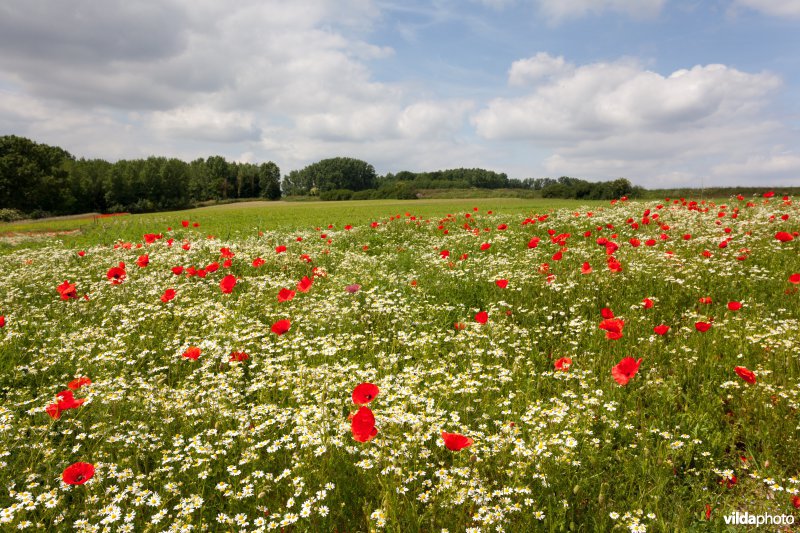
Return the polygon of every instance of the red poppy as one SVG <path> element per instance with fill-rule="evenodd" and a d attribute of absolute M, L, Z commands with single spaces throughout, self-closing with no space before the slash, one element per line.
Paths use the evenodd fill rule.
<path fill-rule="evenodd" d="M 699 321 L 695 323 L 695 327 L 697 331 L 701 332 L 705 332 L 709 330 L 711 328 L 711 324 L 712 323 Z"/>
<path fill-rule="evenodd" d="M 608 308 L 602 308 L 601 311 L 601 315 L 603 319 L 611 319 L 615 316 L 612 310 Z"/>
<path fill-rule="evenodd" d="M 612 375 L 616 382 L 623 386 L 627 384 L 632 377 L 637 373 L 642 360 L 641 357 L 638 361 L 631 357 L 624 357 L 617 365 L 612 368 Z"/>
<path fill-rule="evenodd" d="M 183 273 L 184 271 L 184 267 L 182 266 L 174 266 L 176 267 L 172 267 L 171 270 L 174 275 L 179 275 Z"/>
<path fill-rule="evenodd" d="M 181 223 L 183 227 L 188 227 L 190 223 L 188 220 L 182 220 Z"/>
<path fill-rule="evenodd" d="M 200 348 L 193 346 L 191 346 L 182 354 L 184 358 L 192 359 L 193 360 L 197 360 L 201 354 Z"/>
<path fill-rule="evenodd" d="M 0 315 L 0 327 L 4 327 L 6 322 L 5 317 L 6 316 Z"/>
<path fill-rule="evenodd" d="M 529 249 L 533 249 L 537 247 L 540 241 L 540 237 L 533 237 L 528 243 L 528 247 Z"/>
<path fill-rule="evenodd" d="M 62 474 L 62 479 L 65 484 L 72 485 L 81 485 L 85 483 L 95 475 L 95 468 L 93 464 L 89 463 L 77 462 L 65 468 Z"/>
<path fill-rule="evenodd" d="M 165 290 L 165 291 L 161 297 L 161 301 L 165 303 L 170 301 L 175 298 L 176 293 L 175 289 L 169 288 Z"/>
<path fill-rule="evenodd" d="M 800 496 L 796 495 L 793 495 L 791 499 L 791 503 L 794 508 L 796 509 L 800 509 Z"/>
<path fill-rule="evenodd" d="M 474 320 L 479 323 L 481 324 L 485 324 L 488 320 L 488 313 L 485 311 L 480 311 L 475 315 Z"/>
<path fill-rule="evenodd" d="M 644 298 L 643 301 L 643 306 L 645 309 L 649 309 L 653 307 L 654 306 L 654 302 L 649 298 Z"/>
<path fill-rule="evenodd" d="M 121 284 L 124 280 L 126 276 L 125 264 L 121 261 L 118 266 L 110 268 L 107 272 L 107 278 L 111 283 L 116 285 Z"/>
<path fill-rule="evenodd" d="M 288 319 L 281 319 L 273 324 L 271 328 L 272 333 L 276 334 L 276 335 L 280 336 L 284 334 L 290 330 L 291 324 Z"/>
<path fill-rule="evenodd" d="M 775 195 L 774 191 L 770 191 L 763 193 L 763 197 L 766 198 L 770 198 L 774 196 Z"/>
<path fill-rule="evenodd" d="M 232 265 L 232 259 L 226 259 L 222 264 L 223 268 L 230 268 Z"/>
<path fill-rule="evenodd" d="M 216 262 L 212 262 L 205 267 L 205 270 L 210 273 L 216 272 L 220 267 L 219 263 Z"/>
<path fill-rule="evenodd" d="M 657 334 L 662 336 L 664 335 L 669 331 L 670 327 L 666 325 L 662 324 L 661 325 L 655 326 L 652 330 Z"/>
<path fill-rule="evenodd" d="M 57 287 L 57 291 L 58 291 L 62 300 L 74 299 L 78 298 L 75 284 L 70 284 L 66 279 L 62 284 Z"/>
<path fill-rule="evenodd" d="M 85 401 L 85 399 L 74 399 L 73 391 L 68 389 L 57 394 L 57 402 L 47 406 L 46 411 L 49 416 L 54 419 L 59 419 L 63 411 L 81 406 Z"/>
<path fill-rule="evenodd" d="M 142 268 L 146 267 L 149 263 L 149 255 L 145 254 L 138 257 L 136 262 L 139 267 Z"/>
<path fill-rule="evenodd" d="M 508 286 L 508 280 L 506 279 L 499 279 L 495 281 L 495 283 L 499 288 L 504 289 Z"/>
<path fill-rule="evenodd" d="M 297 285 L 297 289 L 301 292 L 305 293 L 309 291 L 313 283 L 313 281 L 306 276 L 302 276 L 304 277 L 299 281 Z"/>
<path fill-rule="evenodd" d="M 554 362 L 554 369 L 561 371 L 568 371 L 572 364 L 572 359 L 568 357 L 562 357 Z"/>
<path fill-rule="evenodd" d="M 85 255 L 85 251 L 81 250 L 82 251 L 78 251 L 77 254 L 80 257 L 84 257 Z"/>
<path fill-rule="evenodd" d="M 365 406 L 361 406 L 357 412 L 352 418 L 351 423 L 351 431 L 355 440 L 358 442 L 367 442 L 371 440 L 377 435 L 378 431 L 375 425 L 375 417 L 371 410 Z"/>
<path fill-rule="evenodd" d="M 220 255 L 224 258 L 232 258 L 236 255 L 227 247 L 223 247 L 221 248 L 220 249 Z"/>
<path fill-rule="evenodd" d="M 376 385 L 366 382 L 356 386 L 352 392 L 352 400 L 355 405 L 364 405 L 370 403 L 379 393 L 379 389 Z"/>
<path fill-rule="evenodd" d="M 702 297 L 699 299 L 699 303 L 704 304 L 711 304 L 712 302 L 712 298 L 710 297 Z"/>
<path fill-rule="evenodd" d="M 784 231 L 780 231 L 775 234 L 775 238 L 780 241 L 783 242 L 788 242 L 793 240 L 794 238 L 792 234 Z"/>
<path fill-rule="evenodd" d="M 620 339 L 622 336 L 622 330 L 624 326 L 624 321 L 620 319 L 612 318 L 601 321 L 599 328 L 605 330 L 607 339 L 616 340 Z"/>
<path fill-rule="evenodd" d="M 76 390 L 86 385 L 90 385 L 92 382 L 90 378 L 84 376 L 73 380 L 68 383 L 67 387 L 72 390 Z"/>
<path fill-rule="evenodd" d="M 737 366 L 734 369 L 737 374 L 745 381 L 751 384 L 755 384 L 757 380 L 755 373 L 745 367 Z"/>
<path fill-rule="evenodd" d="M 248 360 L 250 356 L 245 352 L 235 352 L 235 351 L 230 354 L 229 359 L 230 362 L 242 362 Z"/>
<path fill-rule="evenodd" d="M 591 273 L 592 272 L 592 268 L 590 264 L 588 262 L 584 262 L 581 268 L 581 274 L 586 275 Z"/>
<path fill-rule="evenodd" d="M 442 431 L 441 435 L 446 447 L 452 451 L 459 451 L 470 446 L 474 443 L 473 439 L 457 433 L 447 433 Z"/>
<path fill-rule="evenodd" d="M 252 265 L 253 267 L 257 268 L 261 266 L 265 263 L 264 259 L 258 257 L 253 260 Z"/>
<path fill-rule="evenodd" d="M 800 273 L 795 273 L 791 275 L 790 276 L 788 280 L 788 281 L 793 284 L 800 284 Z"/>
<path fill-rule="evenodd" d="M 280 245 L 275 248 L 276 255 L 281 253 L 286 252 L 287 248 L 285 245 Z"/>
<path fill-rule="evenodd" d="M 236 276 L 228 274 L 221 280 L 219 285 L 222 292 L 226 294 L 230 294 L 233 290 L 237 282 Z"/>
<path fill-rule="evenodd" d="M 295 296 L 296 292 L 287 288 L 282 288 L 279 292 L 277 296 L 278 302 L 291 301 Z"/>
<path fill-rule="evenodd" d="M 740 302 L 736 301 L 730 301 L 732 302 L 728 302 L 727 306 L 729 310 L 734 311 L 740 310 L 742 308 L 742 304 Z"/>

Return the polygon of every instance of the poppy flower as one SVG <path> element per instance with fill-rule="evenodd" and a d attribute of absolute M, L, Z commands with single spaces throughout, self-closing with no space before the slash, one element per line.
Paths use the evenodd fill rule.
<path fill-rule="evenodd" d="M 46 411 L 49 416 L 54 419 L 59 419 L 63 411 L 76 408 L 82 405 L 85 401 L 85 399 L 74 399 L 73 391 L 69 389 L 58 393 L 56 397 L 57 401 L 54 403 L 47 406 Z"/>
<path fill-rule="evenodd" d="M 107 278 L 112 284 L 117 285 L 121 284 L 124 280 L 126 276 L 125 264 L 121 261 L 118 266 L 110 268 L 107 272 Z"/>
<path fill-rule="evenodd" d="M 601 310 L 601 314 L 602 318 L 606 319 L 610 319 L 614 318 L 614 314 L 612 310 L 608 308 L 602 308 Z"/>
<path fill-rule="evenodd" d="M 653 307 L 654 305 L 654 301 L 649 298 L 644 298 L 642 303 L 643 303 L 644 310 L 645 309 L 649 309 Z"/>
<path fill-rule="evenodd" d="M 278 292 L 277 298 L 279 303 L 287 301 L 291 301 L 295 296 L 295 291 L 287 288 L 283 288 Z"/>
<path fill-rule="evenodd" d="M 230 268 L 232 265 L 232 259 L 226 259 L 222 264 L 223 268 Z"/>
<path fill-rule="evenodd" d="M 249 359 L 250 355 L 245 352 L 232 352 L 229 357 L 229 361 L 232 362 L 243 362 Z"/>
<path fill-rule="evenodd" d="M 219 285 L 222 293 L 229 294 L 232 292 L 237 282 L 236 276 L 228 274 L 221 280 Z"/>
<path fill-rule="evenodd" d="M 642 360 L 641 358 L 637 360 L 631 357 L 625 357 L 616 365 L 612 369 L 612 375 L 616 382 L 622 386 L 626 385 L 633 376 L 637 373 Z"/>
<path fill-rule="evenodd" d="M 86 385 L 90 385 L 92 382 L 90 378 L 84 376 L 73 380 L 68 383 L 67 387 L 72 390 L 76 390 Z"/>
<path fill-rule="evenodd" d="M 789 283 L 796 284 L 800 284 L 800 273 L 795 273 L 791 275 L 790 274 L 789 280 L 788 278 Z"/>
<path fill-rule="evenodd" d="M 728 302 L 727 306 L 729 310 L 734 311 L 740 310 L 742 308 L 742 304 L 740 302 L 736 301 L 730 301 L 732 302 Z"/>
<path fill-rule="evenodd" d="M 466 328 L 466 324 L 461 322 L 458 322 L 454 323 L 454 329 L 459 330 L 463 330 Z"/>
<path fill-rule="evenodd" d="M 780 231 L 775 234 L 775 238 L 780 241 L 783 242 L 788 242 L 793 240 L 794 238 L 792 234 L 784 231 Z"/>
<path fill-rule="evenodd" d="M 302 276 L 304 277 L 299 281 L 297 285 L 297 289 L 301 292 L 305 293 L 309 291 L 313 283 L 313 281 L 306 276 Z"/>
<path fill-rule="evenodd" d="M 702 304 L 711 304 L 712 302 L 712 298 L 710 297 L 702 297 L 697 301 Z"/>
<path fill-rule="evenodd" d="M 474 320 L 479 323 L 481 324 L 485 324 L 488 320 L 488 313 L 485 311 L 480 311 L 475 315 Z"/>
<path fill-rule="evenodd" d="M 353 284 L 346 286 L 345 289 L 347 292 L 352 294 L 358 292 L 361 288 L 362 287 L 358 284 Z"/>
<path fill-rule="evenodd" d="M 528 245 L 527 245 L 529 249 L 533 249 L 537 247 L 540 241 L 540 237 L 533 237 L 528 243 Z"/>
<path fill-rule="evenodd" d="M 377 435 L 378 431 L 375 425 L 375 417 L 371 410 L 365 406 L 361 406 L 357 412 L 352 418 L 351 423 L 351 431 L 354 438 L 357 442 L 367 442 L 371 440 Z"/>
<path fill-rule="evenodd" d="M 81 485 L 85 483 L 95 475 L 95 468 L 93 464 L 89 463 L 77 462 L 65 468 L 62 474 L 62 479 L 65 484 L 72 485 Z"/>
<path fill-rule="evenodd" d="M 470 446 L 474 443 L 473 439 L 457 433 L 447 433 L 442 431 L 441 435 L 446 447 L 452 451 L 459 451 Z"/>
<path fill-rule="evenodd" d="M 495 283 L 499 288 L 504 289 L 508 286 L 508 280 L 506 279 L 499 279 L 495 281 Z"/>
<path fill-rule="evenodd" d="M 443 259 L 449 258 L 450 254 L 449 250 L 445 250 L 447 249 L 440 251 L 439 256 Z"/>
<path fill-rule="evenodd" d="M 221 257 L 226 258 L 232 258 L 236 255 L 227 247 L 224 247 L 220 248 L 220 253 Z"/>
<path fill-rule="evenodd" d="M 666 325 L 662 324 L 661 325 L 655 326 L 652 330 L 657 334 L 662 336 L 664 335 L 669 331 L 670 327 Z"/>
<path fill-rule="evenodd" d="M 355 405 L 365 405 L 372 401 L 379 393 L 379 389 L 376 385 L 366 382 L 356 386 L 352 392 L 352 400 Z"/>
<path fill-rule="evenodd" d="M 565 372 L 568 371 L 572 364 L 572 359 L 568 357 L 562 357 L 554 362 L 554 369 Z"/>
<path fill-rule="evenodd" d="M 172 267 L 171 270 L 174 275 L 179 275 L 183 273 L 184 271 L 184 267 L 182 266 L 174 266 L 176 267 Z"/>
<path fill-rule="evenodd" d="M 164 291 L 161 297 L 161 301 L 165 303 L 170 301 L 175 298 L 176 293 L 175 289 L 169 288 Z"/>
<path fill-rule="evenodd" d="M 77 254 L 80 257 L 84 257 L 85 255 L 85 251 L 81 250 L 82 251 L 78 251 Z"/>
<path fill-rule="evenodd" d="M 280 336 L 284 334 L 290 330 L 291 324 L 288 319 L 281 319 L 273 324 L 271 328 L 272 333 L 276 334 L 276 335 Z"/>
<path fill-rule="evenodd" d="M 182 220 L 181 223 L 184 228 L 189 227 L 190 222 L 187 220 Z"/>
<path fill-rule="evenodd" d="M 219 263 L 216 262 L 212 262 L 205 267 L 205 270 L 210 273 L 216 272 L 220 267 Z"/>
<path fill-rule="evenodd" d="M 286 252 L 287 248 L 285 245 L 280 245 L 275 248 L 276 255 L 281 253 Z"/>
<path fill-rule="evenodd" d="M 711 323 L 699 321 L 695 323 L 695 327 L 697 331 L 701 332 L 705 332 L 709 330 L 711 327 Z"/>
<path fill-rule="evenodd" d="M 136 262 L 139 267 L 142 268 L 146 267 L 149 263 L 149 255 L 145 254 L 138 257 Z"/>
<path fill-rule="evenodd" d="M 265 264 L 265 260 L 259 257 L 258 257 L 253 260 L 252 265 L 255 268 L 257 268 Z"/>
<path fill-rule="evenodd" d="M 4 327 L 5 325 L 6 319 L 5 321 L 5 316 L 1 315 L 0 316 L 0 327 Z"/>
<path fill-rule="evenodd" d="M 58 291 L 62 300 L 74 299 L 78 298 L 75 284 L 70 284 L 66 279 L 62 284 L 57 287 L 57 291 Z"/>
<path fill-rule="evenodd" d="M 584 262 L 581 268 L 581 274 L 586 275 L 591 273 L 592 272 L 592 268 L 590 264 L 588 262 Z"/>
<path fill-rule="evenodd" d="M 796 509 L 800 509 L 800 496 L 796 495 L 793 495 L 791 499 L 791 503 L 794 508 Z"/>
<path fill-rule="evenodd" d="M 197 360 L 201 354 L 200 348 L 194 346 L 190 346 L 182 355 L 183 357 L 188 359 Z"/>
<path fill-rule="evenodd" d="M 624 320 L 612 318 L 601 321 L 599 328 L 605 330 L 607 339 L 616 340 L 620 339 L 622 336 L 622 330 L 624 326 Z"/>
<path fill-rule="evenodd" d="M 745 381 L 751 384 L 755 384 L 757 380 L 755 373 L 745 367 L 737 366 L 734 369 L 737 374 Z"/>

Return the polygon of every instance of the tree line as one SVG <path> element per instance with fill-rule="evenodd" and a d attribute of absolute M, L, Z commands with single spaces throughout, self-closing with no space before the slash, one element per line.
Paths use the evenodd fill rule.
<path fill-rule="evenodd" d="M 204 201 L 249 198 L 279 199 L 281 195 L 279 166 L 272 162 L 258 164 L 230 162 L 220 155 L 187 162 L 178 159 L 152 156 L 145 159 L 121 160 L 113 163 L 100 159 L 77 159 L 62 148 L 37 143 L 25 138 L 10 135 L 0 137 L 0 207 L 33 216 L 59 215 L 92 212 L 143 212 L 187 208 Z"/>
<path fill-rule="evenodd" d="M 415 199 L 419 190 L 442 189 L 517 189 L 535 191 L 535 195 L 548 198 L 607 199 L 641 196 L 645 191 L 622 178 L 607 182 L 590 182 L 573 177 L 511 179 L 504 173 L 478 168 L 461 168 L 423 172 L 402 171 L 379 176 L 372 165 L 362 160 L 346 157 L 327 158 L 290 172 L 282 178 L 279 168 L 273 161 L 259 164 L 231 162 L 218 155 L 186 162 L 176 158 L 154 157 L 109 162 L 102 159 L 78 159 L 62 148 L 38 143 L 22 137 L 9 135 L 0 137 L 0 219 L 96 212 L 144 212 L 188 208 L 203 202 L 251 198 L 278 199 L 284 196 L 339 200 L 384 198 Z"/>

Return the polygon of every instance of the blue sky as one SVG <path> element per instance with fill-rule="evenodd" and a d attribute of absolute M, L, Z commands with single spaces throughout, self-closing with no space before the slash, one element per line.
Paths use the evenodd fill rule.
<path fill-rule="evenodd" d="M 275 161 L 285 173 L 325 157 L 350 156 L 370 161 L 380 173 L 478 166 L 504 172 L 514 178 L 569 175 L 597 181 L 623 176 L 646 187 L 800 184 L 800 0 L 440 0 L 435 2 L 383 0 L 244 0 L 234 3 L 203 0 L 64 2 L 33 0 L 0 5 L 0 134 L 15 134 L 64 147 L 78 157 L 127 158 L 161 155 L 190 159 L 218 154 L 237 161 Z"/>

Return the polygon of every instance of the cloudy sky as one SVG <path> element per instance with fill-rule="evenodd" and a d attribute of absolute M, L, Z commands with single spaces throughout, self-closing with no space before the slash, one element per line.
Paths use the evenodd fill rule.
<path fill-rule="evenodd" d="M 800 0 L 236 0 L 103 0 L 19 0 L 0 3 L 0 134 L 13 134 L 64 147 L 78 157 L 99 157 L 112 160 L 160 155 L 191 159 L 219 154 L 233 161 L 275 161 L 285 173 L 326 157 L 351 156 L 371 162 L 379 173 L 477 166 L 504 172 L 514 178 L 569 175 L 597 181 L 622 176 L 647 187 L 719 184 L 800 185 Z"/>

